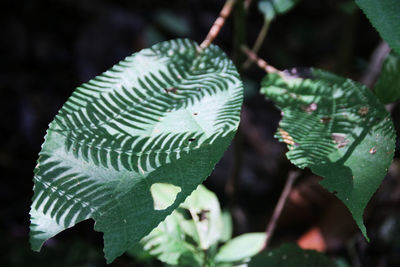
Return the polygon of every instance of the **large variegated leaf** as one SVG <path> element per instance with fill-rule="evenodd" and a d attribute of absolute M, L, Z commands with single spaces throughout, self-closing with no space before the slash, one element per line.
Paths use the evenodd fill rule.
<path fill-rule="evenodd" d="M 238 127 L 243 88 L 237 72 L 233 64 L 219 48 L 213 45 L 203 51 L 192 41 L 180 39 L 161 43 L 130 56 L 103 74 L 77 88 L 50 125 L 35 169 L 33 202 L 31 209 L 31 245 L 34 250 L 39 250 L 45 240 L 85 219 L 94 218 L 96 230 L 104 233 L 104 253 L 109 262 L 131 247 L 154 228 L 184 200 L 210 173 L 231 141 Z M 167 206 L 158 204 L 153 194 L 162 183 L 175 186 L 175 194 Z"/>
<path fill-rule="evenodd" d="M 356 0 L 356 2 L 360 7 L 380 34 L 385 41 L 395 50 L 400 54 L 400 2 L 397 0 Z"/>
<path fill-rule="evenodd" d="M 344 78 L 319 70 L 313 70 L 301 73 L 304 78 L 298 77 L 299 71 L 295 69 L 292 73 L 282 74 L 270 74 L 263 80 L 262 91 L 268 98 L 274 101 L 282 111 L 283 116 L 277 134 L 278 138 L 288 144 L 289 151 L 286 155 L 291 162 L 301 168 L 308 167 L 316 174 L 324 177 L 321 184 L 331 192 L 335 193 L 349 209 L 362 232 L 366 237 L 366 231 L 363 221 L 363 211 L 368 202 L 380 184 L 392 160 L 395 147 L 395 132 L 390 116 L 374 94 L 364 86 L 349 79 Z"/>

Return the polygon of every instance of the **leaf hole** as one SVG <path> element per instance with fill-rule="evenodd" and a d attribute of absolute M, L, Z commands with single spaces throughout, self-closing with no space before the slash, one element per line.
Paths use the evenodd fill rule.
<path fill-rule="evenodd" d="M 172 93 L 177 93 L 178 89 L 174 87 L 170 87 L 172 88 L 167 88 L 163 90 L 167 93 L 167 94 L 171 92 Z"/>
<path fill-rule="evenodd" d="M 210 212 L 210 210 L 202 210 L 198 213 L 197 214 L 197 215 L 199 219 L 199 221 L 207 220 L 208 219 L 208 215 Z"/>

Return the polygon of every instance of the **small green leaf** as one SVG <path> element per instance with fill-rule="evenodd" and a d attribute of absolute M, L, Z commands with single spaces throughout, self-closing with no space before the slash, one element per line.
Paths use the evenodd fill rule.
<path fill-rule="evenodd" d="M 248 267 L 263 267 L 268 266 L 291 267 L 307 266 L 310 267 L 333 267 L 337 265 L 324 255 L 316 251 L 310 250 L 303 250 L 295 244 L 283 244 L 281 247 L 268 251 L 263 252 L 251 259 L 252 260 L 248 263 Z"/>
<path fill-rule="evenodd" d="M 201 185 L 185 200 L 185 202 L 181 204 L 181 207 L 187 209 L 190 213 L 194 222 L 195 228 L 197 233 L 199 245 L 201 249 L 205 250 L 209 248 L 213 245 L 219 240 L 222 233 L 222 224 L 220 206 L 218 199 L 215 194 Z"/>
<path fill-rule="evenodd" d="M 286 13 L 287 12 L 293 8 L 300 0 L 259 0 L 258 4 L 258 8 L 259 10 L 264 16 L 266 21 L 272 21 L 277 15 Z"/>
<path fill-rule="evenodd" d="M 213 45 L 202 51 L 195 42 L 184 38 L 160 43 L 136 53 L 122 61 L 103 74 L 78 87 L 50 124 L 34 173 L 34 195 L 30 213 L 31 217 L 30 238 L 32 248 L 38 251 L 46 240 L 81 221 L 91 218 L 95 220 L 95 230 L 104 233 L 104 254 L 109 263 L 137 243 L 178 207 L 197 186 L 208 177 L 230 143 L 238 127 L 243 91 L 242 83 L 234 65 L 218 47 Z M 173 186 L 174 194 L 166 205 L 160 205 L 162 198 L 154 195 L 156 191 L 162 189 L 162 184 Z"/>
<path fill-rule="evenodd" d="M 393 158 L 395 146 L 395 132 L 390 116 L 374 94 L 366 87 L 349 79 L 346 79 L 324 71 L 313 69 L 304 72 L 294 69 L 291 73 L 281 74 L 270 74 L 263 79 L 261 92 L 276 103 L 281 110 L 283 116 L 276 137 L 288 145 L 289 151 L 286 155 L 291 162 L 301 168 L 309 167 L 316 174 L 324 177 L 320 184 L 340 198 L 349 209 L 362 232 L 367 237 L 365 227 L 363 223 L 363 212 L 368 202 L 381 183 Z M 297 75 L 304 77 L 310 78 L 301 78 Z"/>
<path fill-rule="evenodd" d="M 168 264 L 175 265 L 181 264 L 183 260 L 187 260 L 191 261 L 193 266 L 200 266 L 202 260 L 199 253 L 197 251 L 195 246 L 185 241 L 185 233 L 181 225 L 181 223 L 186 220 L 184 218 L 176 209 L 172 214 L 168 216 L 164 222 L 163 222 L 148 235 L 140 241 L 145 251 L 146 251 L 151 255 L 156 256 L 159 260 Z M 189 260 L 188 257 L 192 258 Z"/>
<path fill-rule="evenodd" d="M 222 220 L 221 227 L 222 227 L 221 231 L 221 235 L 219 241 L 224 242 L 226 242 L 232 238 L 233 226 L 232 218 L 230 213 L 228 213 L 230 212 L 226 210 L 222 212 L 221 217 L 221 222 Z"/>
<path fill-rule="evenodd" d="M 215 194 L 207 189 L 203 185 L 199 185 L 199 187 L 181 204 L 179 209 L 175 210 L 171 215 L 147 236 L 140 241 L 146 251 L 155 256 L 160 260 L 168 264 L 177 265 L 182 265 L 184 261 L 190 261 L 190 266 L 201 265 L 202 261 L 201 253 L 197 249 L 204 250 L 209 249 L 211 245 L 214 245 L 220 236 L 222 229 L 222 225 L 219 202 Z M 193 218 L 191 220 L 184 218 L 184 214 L 183 210 L 188 210 Z M 192 244 L 186 241 L 190 237 L 198 244 Z M 163 186 L 163 191 L 166 192 L 170 190 L 171 186 Z M 168 199 L 162 197 L 168 202 Z"/>
<path fill-rule="evenodd" d="M 395 50 L 400 54 L 400 5 L 398 0 L 356 0 L 356 2 L 360 7 L 380 34 L 385 41 Z"/>
<path fill-rule="evenodd" d="M 236 262 L 243 261 L 255 255 L 261 251 L 264 245 L 266 234 L 264 233 L 247 233 L 249 234 L 244 234 L 237 237 L 229 241 L 221 247 L 215 258 L 216 262 Z"/>
<path fill-rule="evenodd" d="M 383 64 L 381 73 L 375 85 L 374 90 L 375 93 L 378 97 L 382 103 L 386 104 L 394 102 L 400 99 L 400 56 L 394 52 L 387 55 Z"/>

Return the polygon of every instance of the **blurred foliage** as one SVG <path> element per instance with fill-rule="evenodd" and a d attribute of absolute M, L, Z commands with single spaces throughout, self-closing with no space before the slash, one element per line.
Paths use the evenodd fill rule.
<path fill-rule="evenodd" d="M 251 257 L 257 254 L 262 249 L 265 238 L 265 233 L 256 233 L 244 234 L 232 239 L 231 219 L 228 212 L 221 213 L 219 202 L 215 194 L 207 189 L 201 184 L 171 215 L 148 235 L 141 240 L 140 245 L 136 246 L 127 253 L 139 259 L 145 263 L 150 263 L 154 260 L 147 255 L 155 256 L 158 260 L 170 265 L 187 266 L 232 266 L 232 264 L 242 264 Z M 166 186 L 163 190 L 167 192 L 170 186 Z M 226 243 L 219 247 L 220 243 Z"/>
<path fill-rule="evenodd" d="M 312 250 L 304 250 L 300 249 L 297 245 L 293 244 L 285 244 L 278 248 L 268 251 L 261 253 L 252 259 L 248 265 L 250 267 L 276 266 L 285 267 L 311 266 L 309 267 L 317 266 L 332 267 L 337 266 L 323 254 Z"/>
<path fill-rule="evenodd" d="M 294 7 L 300 0 L 259 0 L 258 3 L 258 7 L 261 13 L 263 14 L 266 21 L 272 21 L 277 15 L 284 14 Z"/>
<path fill-rule="evenodd" d="M 396 52 L 392 52 L 387 55 L 383 64 L 381 72 L 377 81 L 374 87 L 374 91 L 377 96 L 381 101 L 382 103 L 386 104 L 394 102 L 400 99 L 400 57 Z"/>

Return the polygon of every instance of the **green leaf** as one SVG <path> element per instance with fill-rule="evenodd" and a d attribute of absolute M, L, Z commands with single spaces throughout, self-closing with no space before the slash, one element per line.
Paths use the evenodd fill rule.
<path fill-rule="evenodd" d="M 242 261 L 255 255 L 261 251 L 264 245 L 266 234 L 264 233 L 247 233 L 249 234 L 244 234 L 237 237 L 229 241 L 221 247 L 215 258 L 216 262 L 237 262 Z"/>
<path fill-rule="evenodd" d="M 160 27 L 169 33 L 170 33 L 176 36 L 186 36 L 190 35 L 191 31 L 191 29 L 187 20 L 183 17 L 167 10 L 164 10 L 157 12 L 155 16 L 155 21 L 159 27 Z"/>
<path fill-rule="evenodd" d="M 290 10 L 301 0 L 259 0 L 258 4 L 258 8 L 259 10 L 264 16 L 266 21 L 271 21 L 278 15 L 287 13 Z"/>
<path fill-rule="evenodd" d="M 148 235 L 142 239 L 140 243 L 143 245 L 144 250 L 149 252 L 151 255 L 156 256 L 159 260 L 168 264 L 175 265 L 182 264 L 183 259 L 184 260 L 188 261 L 190 256 L 191 266 L 201 266 L 201 262 L 200 253 L 196 252 L 196 247 L 185 241 L 185 233 L 180 225 L 185 219 L 176 209 L 172 214 L 168 216 L 164 222 L 163 222 Z"/>
<path fill-rule="evenodd" d="M 398 0 L 356 0 L 356 2 L 360 7 L 369 19 L 372 24 L 377 30 L 385 41 L 395 50 L 400 54 L 400 6 Z"/>
<path fill-rule="evenodd" d="M 190 213 L 194 222 L 198 238 L 198 241 L 201 249 L 204 250 L 208 249 L 218 241 L 222 233 L 222 224 L 220 206 L 218 199 L 214 193 L 208 190 L 203 186 L 199 186 L 195 193 L 191 195 L 186 200 L 180 207 L 187 209 Z"/>
<path fill-rule="evenodd" d="M 231 141 L 237 129 L 242 101 L 243 87 L 234 65 L 218 47 L 213 45 L 201 52 L 195 42 L 183 38 L 161 43 L 132 55 L 119 63 L 103 74 L 78 87 L 50 124 L 35 170 L 33 202 L 31 208 L 31 228 L 30 237 L 32 248 L 38 251 L 46 240 L 81 221 L 91 218 L 95 220 L 95 230 L 104 233 L 104 252 L 109 263 L 144 237 L 172 212 L 211 172 Z M 160 190 L 153 184 L 168 184 L 175 185 L 173 203 L 164 209 L 158 204 L 161 199 L 153 199 L 152 191 Z"/>
<path fill-rule="evenodd" d="M 218 200 L 215 194 L 207 189 L 203 185 L 199 185 L 199 187 L 181 204 L 179 209 L 176 210 L 169 216 L 156 228 L 147 236 L 140 241 L 146 251 L 155 256 L 160 260 L 166 263 L 174 265 L 182 265 L 184 261 L 189 262 L 190 267 L 196 265 L 201 266 L 203 258 L 198 250 L 203 251 L 208 249 L 217 242 L 221 234 L 222 226 L 220 207 Z M 185 219 L 184 214 L 185 209 L 193 216 L 191 220 Z M 188 237 L 196 241 L 195 246 L 187 241 Z M 168 191 L 172 188 L 165 187 L 164 193 Z"/>
<path fill-rule="evenodd" d="M 359 83 L 319 70 L 313 69 L 309 72 L 304 72 L 294 69 L 291 73 L 281 74 L 270 74 L 263 80 L 261 92 L 274 101 L 282 111 L 283 116 L 276 137 L 288 144 L 289 151 L 286 155 L 291 162 L 301 168 L 309 167 L 316 174 L 324 177 L 320 184 L 340 198 L 349 209 L 362 232 L 366 237 L 366 230 L 362 219 L 364 210 L 369 200 L 379 186 L 393 158 L 395 146 L 395 132 L 390 116 L 386 111 L 384 107 L 370 90 Z M 311 78 L 301 78 L 293 75 L 297 74 Z"/>
<path fill-rule="evenodd" d="M 386 104 L 394 102 L 400 99 L 400 56 L 394 52 L 387 55 L 383 64 L 381 73 L 375 85 L 374 90 L 375 93 L 378 97 L 382 103 Z"/>
<path fill-rule="evenodd" d="M 248 267 L 262 267 L 269 266 L 292 267 L 306 266 L 313 267 L 318 267 L 322 266 L 327 267 L 332 267 L 337 266 L 331 260 L 324 255 L 316 251 L 310 250 L 303 250 L 295 244 L 283 244 L 281 247 L 268 251 L 263 252 L 251 259 L 252 260 L 248 263 Z"/>
<path fill-rule="evenodd" d="M 226 242 L 232 238 L 233 228 L 233 224 L 231 214 L 229 213 L 230 212 L 226 210 L 222 212 L 221 217 L 222 222 L 221 225 L 222 229 L 221 230 L 221 235 L 219 241 L 224 242 Z"/>

